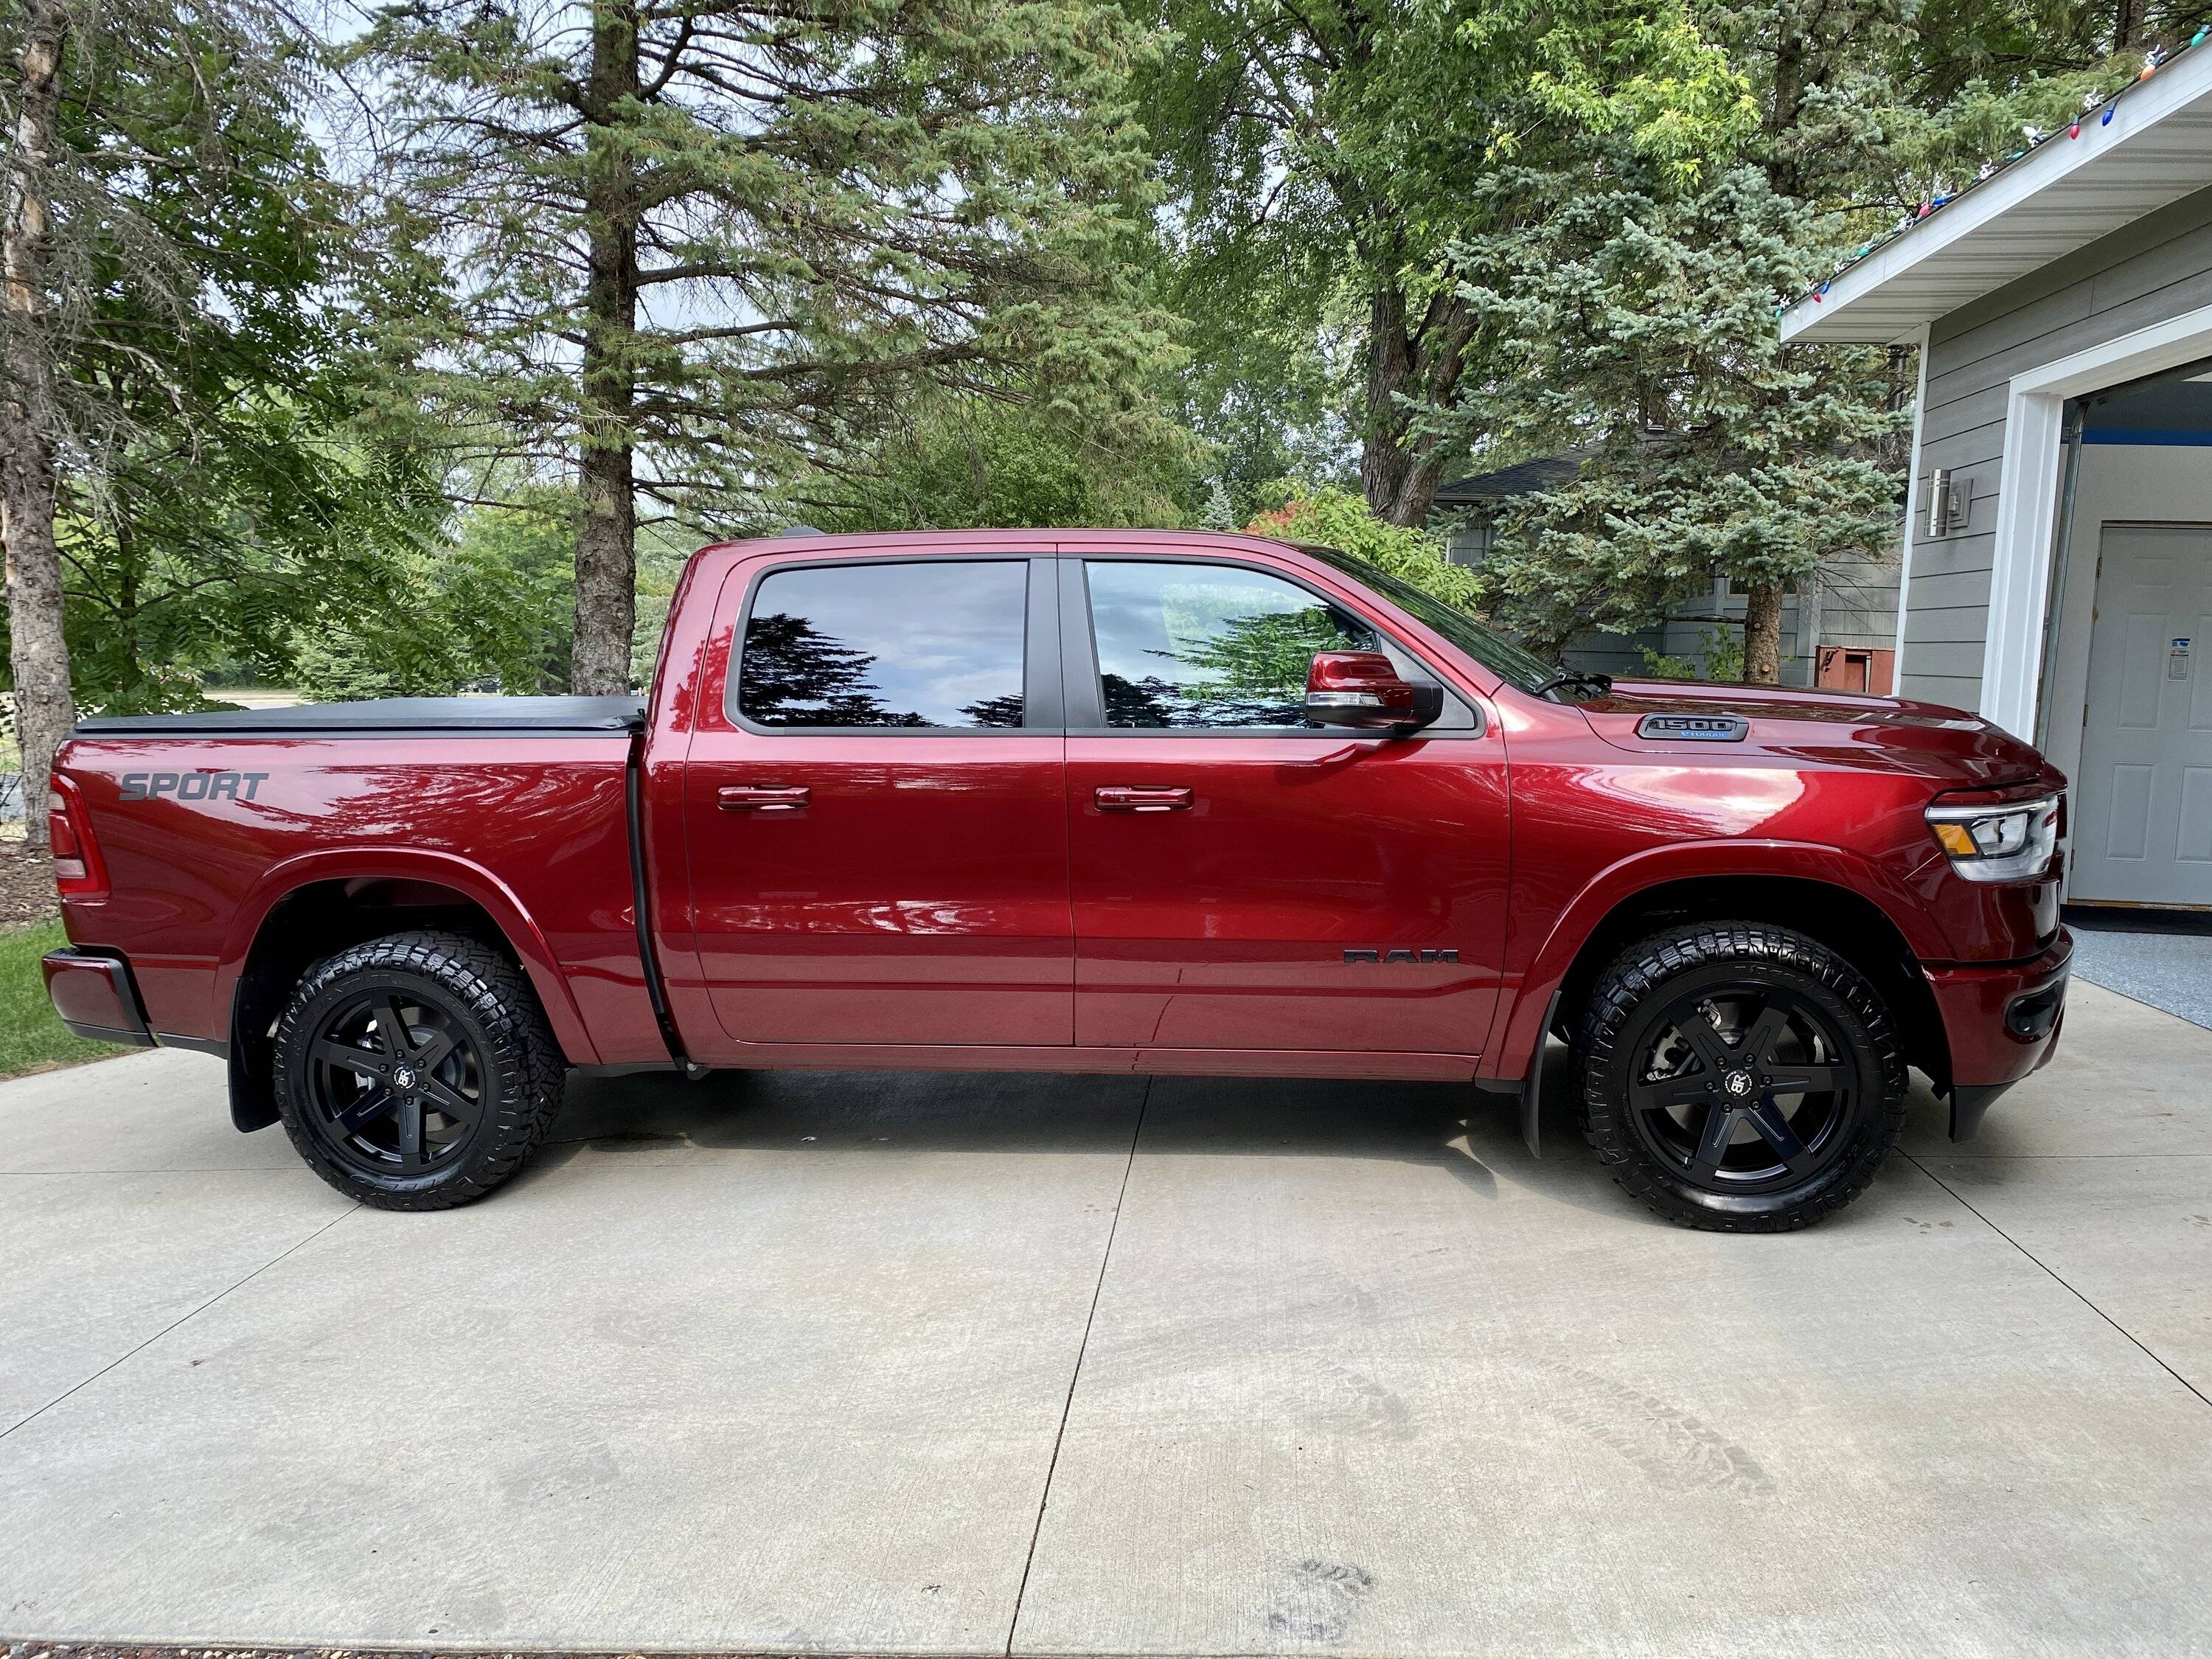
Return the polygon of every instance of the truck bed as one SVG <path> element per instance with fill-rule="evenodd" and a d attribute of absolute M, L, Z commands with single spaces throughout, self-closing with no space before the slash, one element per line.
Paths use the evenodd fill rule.
<path fill-rule="evenodd" d="M 94 716 L 79 722 L 78 732 L 89 737 L 266 736 L 270 737 L 387 737 L 413 733 L 605 733 L 637 732 L 643 728 L 645 700 L 634 696 L 396 698 L 254 709 L 219 710 L 154 715 Z"/>
<path fill-rule="evenodd" d="M 453 929 L 464 909 L 490 918 L 518 953 L 570 1059 L 579 1064 L 666 1061 L 667 1051 L 650 1007 L 636 922 L 627 784 L 644 705 L 635 697 L 409 699 L 87 720 L 63 751 L 58 775 L 82 802 L 112 892 L 64 904 L 73 944 L 127 957 L 155 1036 L 208 1048 L 229 1042 L 236 1015 L 260 1032 L 266 1010 L 236 993 L 275 936 L 267 924 L 276 904 L 299 956 L 324 957 L 366 927 L 386 933 L 410 926 Z"/>

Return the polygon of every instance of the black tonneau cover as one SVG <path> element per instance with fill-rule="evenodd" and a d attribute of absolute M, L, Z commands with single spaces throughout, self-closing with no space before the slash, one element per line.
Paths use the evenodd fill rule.
<path fill-rule="evenodd" d="M 79 722 L 78 735 L 156 738 L 186 736 L 373 738 L 399 734 L 451 734 L 498 733 L 514 735 L 622 734 L 642 729 L 645 700 L 633 696 L 401 698 L 159 715 L 94 716 Z"/>

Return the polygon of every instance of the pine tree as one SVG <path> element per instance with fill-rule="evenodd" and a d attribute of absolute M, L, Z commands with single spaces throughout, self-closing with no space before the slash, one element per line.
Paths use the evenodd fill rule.
<path fill-rule="evenodd" d="M 1146 234 L 1146 154 L 1131 118 L 1127 75 L 1146 38 L 1104 0 L 781 0 L 684 5 L 592 0 L 586 10 L 510 0 L 416 0 L 386 11 L 362 48 L 396 106 L 385 163 L 422 243 L 459 274 L 455 304 L 426 342 L 428 356 L 458 366 L 439 393 L 475 434 L 578 480 L 574 688 L 601 694 L 629 687 L 638 505 L 709 526 L 742 520 L 763 489 L 872 428 L 922 384 L 1006 394 L 1011 380 L 1050 415 L 1105 429 L 1149 420 L 1138 390 L 1166 351 L 1163 325 L 1136 301 L 1128 254 Z"/>
<path fill-rule="evenodd" d="M 1737 167 L 1701 189 L 1673 191 L 1615 156 L 1610 190 L 1583 189 L 1535 231 L 1462 246 L 1466 295 L 1499 340 L 1485 367 L 1492 380 L 1468 411 L 1490 440 L 1528 453 L 1573 442 L 1588 458 L 1571 483 L 1513 503 L 1503 514 L 1484 578 L 1504 611 L 1540 649 L 1554 650 L 1583 628 L 1633 630 L 1662 617 L 1721 574 L 1751 594 L 1744 648 L 1747 678 L 1776 678 L 1782 593 L 1834 553 L 1878 554 L 1895 536 L 1901 386 L 1886 352 L 1784 348 L 1773 323 L 1778 298 L 1801 287 L 1808 259 L 1804 208 L 1775 193 L 1759 169 Z"/>

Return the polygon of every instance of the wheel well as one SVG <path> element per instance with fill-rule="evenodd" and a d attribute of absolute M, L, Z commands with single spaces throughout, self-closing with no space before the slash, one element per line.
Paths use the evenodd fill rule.
<path fill-rule="evenodd" d="M 313 964 L 352 945 L 398 932 L 435 929 L 471 938 L 523 966 L 510 942 L 488 911 L 465 894 L 439 884 L 410 879 L 359 878 L 312 882 L 284 896 L 262 920 L 234 989 L 228 1051 L 233 1122 L 241 1130 L 258 1129 L 277 1120 L 272 1061 L 275 1025 L 291 992 Z"/>
<path fill-rule="evenodd" d="M 1667 927 L 1704 921 L 1741 921 L 1773 923 L 1809 936 L 1848 959 L 1876 986 L 1897 1021 L 1909 1061 L 1929 1075 L 1940 1091 L 1950 1087 L 1950 1057 L 1941 1017 L 1916 955 L 1891 920 L 1873 902 L 1847 889 L 1817 881 L 1784 877 L 1731 877 L 1690 879 L 1661 884 L 1631 896 L 1602 920 L 1583 943 L 1561 986 L 1555 1034 L 1571 1040 L 1594 981 L 1607 964 L 1627 946 Z"/>

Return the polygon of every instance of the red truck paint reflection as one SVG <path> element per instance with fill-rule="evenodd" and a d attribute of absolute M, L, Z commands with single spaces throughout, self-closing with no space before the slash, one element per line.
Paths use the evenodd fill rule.
<path fill-rule="evenodd" d="M 653 691 L 633 718 L 599 708 L 530 724 L 387 720 L 330 731 L 96 723 L 60 757 L 73 823 L 95 842 L 105 885 L 64 897 L 76 955 L 122 966 L 149 1039 L 228 1054 L 240 1126 L 268 1121 L 265 1028 L 279 981 L 340 945 L 431 919 L 466 917 L 498 935 L 526 971 L 574 1066 L 975 1067 L 1519 1080 L 1560 1005 L 1655 914 L 1760 916 L 1807 928 L 1887 975 L 1914 1060 L 1941 1087 L 1990 1091 L 2040 1064 L 2057 1031 L 2008 1031 L 2008 1009 L 2064 976 L 2056 877 L 2002 884 L 1959 879 L 1921 815 L 1941 791 L 2063 781 L 2029 747 L 1962 712 L 1880 696 L 1642 682 L 1564 702 L 1512 684 L 1335 562 L 1268 540 L 1175 532 L 980 532 L 876 538 L 808 537 L 717 545 L 696 555 L 677 594 Z M 1062 571 L 1107 557 L 1198 562 L 1285 575 L 1375 629 L 1449 690 L 1464 720 L 1409 735 L 1304 728 L 1253 732 L 1106 728 L 1077 718 L 1099 696 L 1087 622 Z M 921 558 L 1027 562 L 1029 725 L 962 732 L 763 730 L 732 711 L 730 661 L 747 597 L 766 573 L 810 563 Z M 65 1006 L 123 1009 L 114 967 L 49 966 Z M 1745 723 L 1738 742 L 1638 735 L 1654 713 Z"/>

